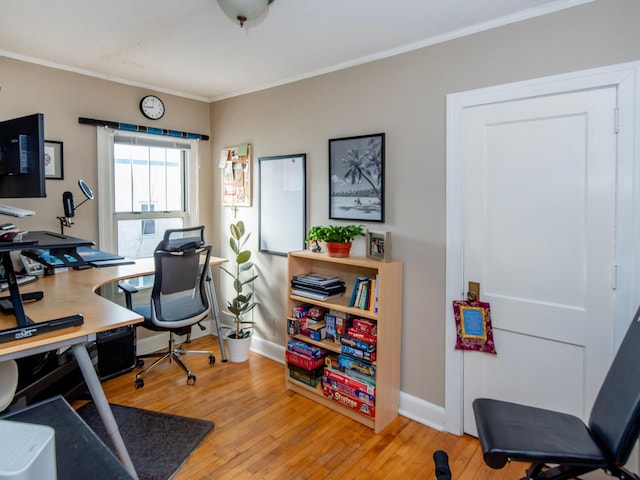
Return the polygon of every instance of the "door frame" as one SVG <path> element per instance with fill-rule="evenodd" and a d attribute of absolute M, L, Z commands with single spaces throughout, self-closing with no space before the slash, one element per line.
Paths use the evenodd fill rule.
<path fill-rule="evenodd" d="M 445 430 L 456 435 L 463 435 L 463 352 L 455 349 L 456 333 L 452 301 L 463 299 L 466 292 L 463 283 L 463 200 L 464 196 L 462 147 L 463 143 L 463 115 L 466 108 L 482 105 L 611 86 L 615 86 L 618 91 L 618 106 L 617 125 L 611 126 L 618 129 L 618 160 L 616 204 L 616 245 L 617 283 L 614 304 L 614 348 L 619 344 L 640 300 L 640 294 L 634 286 L 634 279 L 640 279 L 640 247 L 635 247 L 640 241 L 640 208 L 635 208 L 640 198 L 640 167 L 640 150 L 633 147 L 640 144 L 640 132 L 636 133 L 640 107 L 636 92 L 640 92 L 640 62 L 628 63 L 547 77 L 447 95 L 446 134 L 446 233 L 445 372 Z"/>

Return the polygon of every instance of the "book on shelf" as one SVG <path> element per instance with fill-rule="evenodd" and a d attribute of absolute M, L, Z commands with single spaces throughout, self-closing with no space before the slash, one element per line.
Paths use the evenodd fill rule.
<path fill-rule="evenodd" d="M 367 302 L 366 309 L 373 312 L 377 312 L 377 284 L 378 280 L 376 274 L 376 277 L 371 279 L 369 297 Z"/>
<path fill-rule="evenodd" d="M 323 286 L 332 285 L 337 283 L 341 283 L 340 277 L 336 276 L 325 276 L 320 274 L 314 273 L 305 274 L 295 275 L 292 276 L 292 281 L 318 286 Z"/>
<path fill-rule="evenodd" d="M 369 280 L 365 282 L 362 282 L 362 291 L 357 304 L 358 308 L 366 310 L 367 309 L 368 301 L 370 296 L 370 292 L 371 280 Z"/>
<path fill-rule="evenodd" d="M 292 288 L 303 290 L 308 290 L 317 293 L 332 294 L 339 293 L 343 293 L 346 289 L 344 282 L 340 282 L 336 284 L 332 285 L 322 286 L 315 286 L 294 280 L 292 280 L 291 283 Z"/>
<path fill-rule="evenodd" d="M 374 290 L 374 294 L 372 308 L 371 310 L 375 313 L 379 312 L 378 311 L 378 287 L 379 279 L 377 274 L 375 278 Z"/>
<path fill-rule="evenodd" d="M 354 307 L 358 306 L 361 299 L 363 285 L 367 282 L 371 280 L 371 277 L 367 276 L 360 276 L 355 279 L 351 297 L 350 296 L 350 301 L 349 306 Z"/>
<path fill-rule="evenodd" d="M 328 294 L 320 293 L 309 290 L 305 290 L 296 288 L 292 288 L 291 292 L 292 294 L 317 300 L 324 301 L 336 298 L 343 296 L 343 292 L 332 294 Z"/>

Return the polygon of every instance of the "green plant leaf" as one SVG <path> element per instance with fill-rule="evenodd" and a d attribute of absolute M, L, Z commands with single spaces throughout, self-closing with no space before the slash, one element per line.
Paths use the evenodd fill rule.
<path fill-rule="evenodd" d="M 243 281 L 242 284 L 243 285 L 249 284 L 250 283 L 254 281 L 258 278 L 258 275 L 254 275 L 254 276 L 248 279 Z"/>
<path fill-rule="evenodd" d="M 232 237 L 230 237 L 229 242 L 229 244 L 233 252 L 237 255 L 239 251 L 239 249 L 236 240 Z"/>
<path fill-rule="evenodd" d="M 251 233 L 248 233 L 244 239 L 242 241 L 240 245 L 240 249 L 241 247 L 242 249 L 247 242 L 251 236 Z"/>
<path fill-rule="evenodd" d="M 231 224 L 230 227 L 231 236 L 236 240 L 238 240 L 240 239 L 242 235 L 240 232 L 240 230 L 237 224 Z"/>
<path fill-rule="evenodd" d="M 251 257 L 251 252 L 247 250 L 246 250 L 239 252 L 236 257 L 236 263 L 241 264 L 242 264 L 248 261 Z"/>
<path fill-rule="evenodd" d="M 236 223 L 237 232 L 238 230 L 239 234 L 238 238 L 242 237 L 245 233 L 245 226 L 243 221 L 241 220 Z"/>

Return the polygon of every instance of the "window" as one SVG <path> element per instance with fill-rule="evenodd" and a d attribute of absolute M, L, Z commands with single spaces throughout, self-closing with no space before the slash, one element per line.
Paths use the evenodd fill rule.
<path fill-rule="evenodd" d="M 128 258 L 151 257 L 166 228 L 179 228 L 197 223 L 197 192 L 194 187 L 197 183 L 197 141 L 167 138 L 135 133 L 98 129 L 100 205 L 100 248 L 115 252 Z"/>
<path fill-rule="evenodd" d="M 156 219 L 143 219 L 141 228 L 142 227 L 141 232 L 142 236 L 152 236 L 156 235 Z M 142 212 L 151 211 L 151 212 L 155 211 L 155 204 L 141 204 Z"/>

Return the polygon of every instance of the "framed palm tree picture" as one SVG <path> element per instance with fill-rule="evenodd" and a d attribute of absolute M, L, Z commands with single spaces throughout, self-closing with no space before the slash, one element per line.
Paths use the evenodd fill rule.
<path fill-rule="evenodd" d="M 333 139 L 329 139 L 329 219 L 355 220 L 375 222 L 384 222 L 384 177 L 385 133 Z"/>

